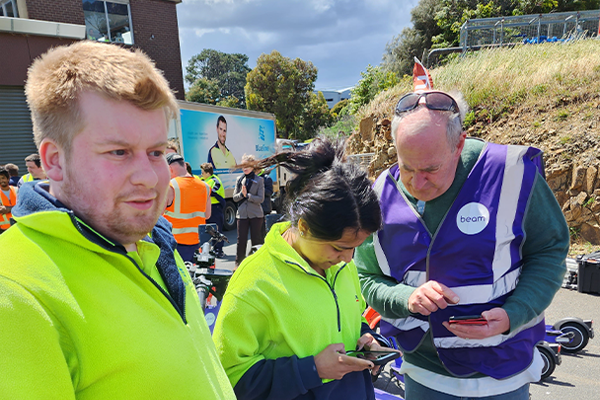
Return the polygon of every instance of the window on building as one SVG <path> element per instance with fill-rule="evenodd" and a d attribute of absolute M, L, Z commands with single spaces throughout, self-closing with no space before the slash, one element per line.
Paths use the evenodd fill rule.
<path fill-rule="evenodd" d="M 16 2 L 16 0 L 0 0 L 0 16 L 18 18 L 18 10 Z"/>
<path fill-rule="evenodd" d="M 130 6 L 128 0 L 101 1 L 97 0 L 83 0 L 83 6 L 87 35 L 87 39 L 106 42 L 133 44 L 133 34 L 131 24 Z"/>

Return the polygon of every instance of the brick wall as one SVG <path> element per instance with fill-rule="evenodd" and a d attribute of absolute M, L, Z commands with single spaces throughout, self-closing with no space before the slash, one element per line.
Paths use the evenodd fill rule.
<path fill-rule="evenodd" d="M 135 47 L 142 49 L 155 61 L 157 67 L 162 70 L 172 89 L 176 90 L 176 98 L 184 100 L 184 89 L 177 17 L 176 5 L 173 1 L 159 0 L 130 0 Z"/>
<path fill-rule="evenodd" d="M 158 69 L 162 70 L 171 87 L 175 92 L 178 99 L 184 99 L 184 90 L 176 8 L 176 3 L 170 0 L 130 0 L 130 6 L 135 47 L 141 49 L 154 60 Z M 85 25 L 82 0 L 26 0 L 27 8 L 30 19 Z"/>
<path fill-rule="evenodd" d="M 30 19 L 75 24 L 84 24 L 83 4 L 81 0 L 26 0 L 27 9 L 29 18 Z"/>

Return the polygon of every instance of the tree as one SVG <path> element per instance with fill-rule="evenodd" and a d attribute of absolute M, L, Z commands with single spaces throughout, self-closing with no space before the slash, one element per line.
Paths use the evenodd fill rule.
<path fill-rule="evenodd" d="M 185 95 L 186 101 L 210 104 L 215 105 L 220 96 L 220 92 L 218 82 L 214 80 L 203 78 L 198 78 L 192 85 Z"/>
<path fill-rule="evenodd" d="M 315 136 L 320 127 L 329 127 L 333 122 L 333 117 L 330 112 L 329 108 L 323 94 L 320 91 L 316 95 L 314 92 L 309 94 L 309 100 L 304 109 L 302 124 L 302 128 L 303 128 L 295 138 L 301 140 L 309 139 Z"/>
<path fill-rule="evenodd" d="M 346 108 L 346 111 L 349 103 L 349 99 L 343 99 L 337 103 L 331 108 L 330 113 L 333 119 L 336 120 L 340 118 L 338 117 L 341 117 L 342 110 Z"/>
<path fill-rule="evenodd" d="M 230 54 L 211 49 L 205 49 L 199 54 L 194 56 L 190 59 L 186 68 L 186 74 L 185 79 L 187 83 L 191 85 L 190 92 L 198 80 L 202 79 L 216 83 L 218 90 L 218 94 L 214 97 L 206 98 L 207 101 L 197 101 L 212 104 L 222 103 L 224 101 L 228 104 L 234 104 L 239 108 L 245 108 L 245 98 L 244 87 L 246 83 L 246 76 L 251 69 L 247 66 L 248 60 L 248 55 L 237 53 Z M 206 88 L 207 84 L 206 82 L 199 83 L 200 88 Z M 237 102 L 226 100 L 228 98 L 236 98 Z M 215 90 L 210 90 L 209 94 L 213 95 Z"/>
<path fill-rule="evenodd" d="M 247 75 L 247 82 L 245 88 L 246 100 L 248 109 L 273 113 L 276 117 L 278 131 L 281 137 L 294 138 L 300 137 L 306 134 L 301 131 L 304 124 L 304 118 L 312 114 L 304 109 L 311 106 L 311 95 L 313 95 L 314 83 L 317 77 L 317 69 L 312 63 L 297 58 L 293 60 L 283 56 L 275 50 L 268 54 L 261 54 L 258 59 L 256 67 Z"/>
<path fill-rule="evenodd" d="M 393 72 L 400 76 L 412 74 L 412 70 L 414 65 L 414 57 L 422 58 L 423 50 L 428 48 L 425 38 L 414 28 L 407 27 L 403 29 L 401 33 L 393 38 L 386 46 L 381 65 L 382 69 L 387 72 Z"/>
<path fill-rule="evenodd" d="M 435 18 L 436 14 L 439 10 L 440 0 L 421 0 L 417 6 L 411 10 L 411 19 L 413 27 L 404 28 L 401 33 L 394 37 L 387 43 L 381 66 L 384 71 L 390 71 L 402 76 L 406 74 L 411 75 L 414 63 L 413 59 L 415 56 L 422 59 L 423 51 L 432 47 L 432 38 L 441 33 L 441 30 Z"/>
<path fill-rule="evenodd" d="M 361 72 L 362 77 L 357 84 L 351 91 L 350 106 L 350 110 L 353 114 L 362 106 L 371 102 L 377 94 L 385 90 L 393 87 L 399 83 L 399 79 L 395 73 L 390 71 L 384 71 L 380 66 L 372 66 L 369 64 L 366 72 Z"/>

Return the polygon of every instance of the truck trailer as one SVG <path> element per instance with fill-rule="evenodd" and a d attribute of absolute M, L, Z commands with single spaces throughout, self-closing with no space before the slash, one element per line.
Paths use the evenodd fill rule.
<path fill-rule="evenodd" d="M 270 156 L 282 150 L 282 142 L 276 138 L 276 119 L 275 114 L 182 101 L 178 101 L 180 111 L 177 119 L 171 122 L 169 133 L 169 138 L 176 138 L 179 143 L 180 151 L 187 162 L 189 162 L 195 175 L 201 176 L 200 165 L 206 162 L 212 162 L 215 173 L 221 180 L 225 189 L 226 205 L 224 211 L 225 221 L 224 230 L 236 229 L 236 215 L 237 207 L 232 198 L 237 178 L 242 174 L 242 170 L 234 168 L 237 163 L 241 163 L 242 155 L 247 154 L 252 154 L 258 159 Z M 276 167 L 270 173 L 274 185 L 274 198 L 280 198 L 279 191 L 289 177 L 289 171 L 281 173 Z"/>

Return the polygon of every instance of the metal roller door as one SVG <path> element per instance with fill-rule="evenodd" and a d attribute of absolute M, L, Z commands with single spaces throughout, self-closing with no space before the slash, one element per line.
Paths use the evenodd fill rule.
<path fill-rule="evenodd" d="M 0 86 L 0 166 L 9 163 L 13 163 L 19 166 L 19 174 L 23 175 L 27 173 L 24 158 L 33 153 L 38 152 L 33 140 L 32 124 L 29 110 L 25 100 L 24 87 L 20 86 Z"/>

